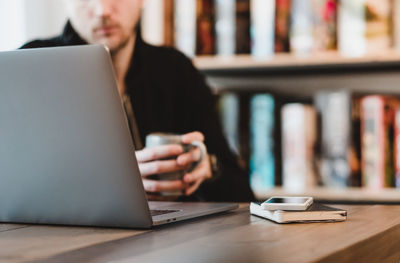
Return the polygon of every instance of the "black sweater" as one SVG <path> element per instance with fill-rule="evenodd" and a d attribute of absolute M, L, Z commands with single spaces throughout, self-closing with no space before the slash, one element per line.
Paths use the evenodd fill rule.
<path fill-rule="evenodd" d="M 141 137 L 142 143 L 145 139 L 146 135 L 152 132 L 166 132 L 183 134 L 194 131 L 203 132 L 209 153 L 216 155 L 220 172 L 216 179 L 203 184 L 191 199 L 210 201 L 249 201 L 255 199 L 250 189 L 248 176 L 239 166 L 236 158 L 229 149 L 226 140 L 223 135 L 216 111 L 215 100 L 203 77 L 194 67 L 189 59 L 173 48 L 151 46 L 143 41 L 138 33 L 134 55 L 125 81 L 128 95 L 132 98 L 132 104 Z M 37 40 L 27 43 L 20 48 L 31 48 L 50 47 L 87 44 L 73 29 L 68 22 L 62 34 L 56 38 Z"/>

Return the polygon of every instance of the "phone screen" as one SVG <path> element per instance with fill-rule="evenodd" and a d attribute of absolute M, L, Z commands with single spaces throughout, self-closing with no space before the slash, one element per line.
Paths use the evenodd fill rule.
<path fill-rule="evenodd" d="M 294 197 L 292 198 L 272 198 L 266 201 L 265 203 L 274 204 L 274 203 L 277 204 L 285 203 L 294 204 L 301 204 L 305 203 L 308 199 L 308 198 L 299 197 L 295 198 Z"/>

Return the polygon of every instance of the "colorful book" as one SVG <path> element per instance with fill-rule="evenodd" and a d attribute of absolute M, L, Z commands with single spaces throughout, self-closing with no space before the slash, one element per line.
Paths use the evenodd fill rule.
<path fill-rule="evenodd" d="M 196 25 L 196 55 L 211 55 L 215 54 L 216 49 L 215 44 L 216 44 L 215 37 L 215 9 L 214 0 L 197 0 L 197 6 L 196 10 L 197 14 Z"/>
<path fill-rule="evenodd" d="M 309 105 L 297 103 L 290 103 L 285 105 L 284 105 L 281 111 L 282 135 L 282 161 L 283 171 L 282 176 L 284 188 L 289 191 L 300 191 L 311 188 L 317 185 L 317 178 L 315 158 L 314 154 L 316 145 L 317 135 L 317 117 L 316 110 Z"/>
<path fill-rule="evenodd" d="M 251 153 L 250 158 L 250 185 L 255 193 L 265 191 L 266 189 L 273 188 L 275 184 L 275 169 L 274 146 L 274 128 L 275 120 L 274 116 L 275 102 L 273 97 L 268 94 L 257 94 L 252 97 L 250 103 L 250 149 Z"/>
<path fill-rule="evenodd" d="M 389 49 L 392 45 L 391 29 L 392 29 L 391 23 L 392 11 L 392 0 L 366 0 L 366 5 L 365 9 L 366 13 L 366 30 L 367 52 L 370 53 L 374 53 Z"/>
<path fill-rule="evenodd" d="M 351 175 L 350 179 L 349 186 L 354 187 L 361 187 L 361 129 L 360 104 L 361 98 L 359 97 L 352 96 L 351 111 L 352 118 L 351 125 L 351 148 L 348 156 Z"/>
<path fill-rule="evenodd" d="M 141 20 L 141 24 L 142 36 L 145 41 L 150 44 L 160 46 L 165 44 L 164 40 L 165 36 L 164 25 L 165 21 L 164 20 L 165 16 L 164 9 L 164 0 L 147 0 L 144 8 L 142 14 Z"/>
<path fill-rule="evenodd" d="M 396 50 L 400 50 L 400 0 L 393 0 L 393 9 L 392 7 L 393 13 L 392 12 L 393 20 L 393 30 L 392 28 L 393 35 L 392 37 L 393 45 Z"/>
<path fill-rule="evenodd" d="M 220 96 L 219 103 L 219 110 L 224 134 L 232 151 L 237 155 L 240 156 L 239 147 L 239 113 L 240 107 L 239 96 L 234 93 L 226 93 Z"/>
<path fill-rule="evenodd" d="M 189 57 L 194 57 L 196 53 L 196 12 L 197 0 L 174 0 L 174 12 L 175 44 L 176 48 L 181 51 Z"/>
<path fill-rule="evenodd" d="M 236 46 L 235 51 L 236 54 L 250 54 L 251 49 L 250 32 L 251 25 L 250 10 L 250 0 L 236 0 L 236 23 L 235 34 L 236 38 L 235 45 Z"/>
<path fill-rule="evenodd" d="M 215 26 L 216 28 L 216 42 L 217 55 L 226 56 L 232 56 L 235 54 L 236 46 L 236 31 L 235 33 L 236 25 L 236 0 L 215 0 L 216 20 Z"/>
<path fill-rule="evenodd" d="M 349 162 L 349 153 L 351 149 L 351 96 L 350 92 L 338 90 L 339 91 L 322 91 L 317 93 L 315 97 L 315 105 L 319 114 L 321 119 L 320 134 L 320 174 L 323 185 L 329 187 L 347 187 L 349 184 L 351 173 Z"/>
<path fill-rule="evenodd" d="M 174 0 L 164 0 L 164 45 L 169 46 L 174 46 L 174 40 L 175 42 L 174 33 Z"/>
<path fill-rule="evenodd" d="M 276 3 L 275 20 L 275 35 L 274 46 L 275 52 L 289 52 L 290 50 L 289 31 L 290 33 L 290 0 L 276 0 L 275 5 Z"/>
<path fill-rule="evenodd" d="M 291 18 L 290 41 L 290 48 L 293 53 L 301 56 L 310 54 L 312 50 L 313 46 L 313 23 L 312 0 L 291 0 Z"/>
<path fill-rule="evenodd" d="M 314 25 L 313 30 L 314 39 L 313 50 L 317 52 L 325 51 L 330 50 L 335 50 L 337 47 L 337 6 L 338 0 L 312 0 L 313 16 Z"/>
<path fill-rule="evenodd" d="M 394 102 L 393 98 L 376 95 L 372 95 L 362 98 L 361 103 L 361 119 L 362 153 L 362 185 L 368 188 L 377 189 L 394 186 L 393 144 L 394 134 L 393 128 L 394 118 Z"/>
<path fill-rule="evenodd" d="M 274 39 L 275 25 L 274 27 L 275 19 L 275 0 L 251 0 L 251 42 L 252 44 L 251 49 L 251 53 L 254 57 L 259 58 L 265 58 L 272 57 L 274 53 Z"/>
<path fill-rule="evenodd" d="M 352 57 L 359 57 L 365 55 L 366 51 L 366 40 L 365 36 L 366 28 L 365 16 L 366 18 L 365 7 L 365 0 L 341 0 L 338 11 L 338 47 L 339 51 L 343 56 Z"/>

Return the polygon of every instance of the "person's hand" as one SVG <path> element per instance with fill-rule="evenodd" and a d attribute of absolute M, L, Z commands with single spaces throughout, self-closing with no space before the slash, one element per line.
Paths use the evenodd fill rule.
<path fill-rule="evenodd" d="M 184 191 L 186 184 L 181 180 L 170 181 L 164 180 L 150 180 L 146 178 L 152 175 L 173 172 L 184 170 L 186 167 L 178 165 L 177 160 L 172 158 L 178 156 L 183 153 L 183 148 L 179 145 L 164 145 L 145 149 L 136 152 L 136 156 L 141 174 L 145 190 L 148 194 L 149 200 L 170 200 L 171 197 L 168 198 L 157 194 L 164 192 Z M 170 158 L 170 160 L 161 160 L 166 158 Z"/>
<path fill-rule="evenodd" d="M 209 159 L 206 155 L 203 161 L 197 165 L 195 169 L 185 175 L 183 180 L 169 181 L 150 180 L 147 178 L 151 175 L 167 173 L 188 170 L 194 163 L 199 161 L 201 157 L 200 149 L 196 148 L 188 153 L 183 153 L 183 148 L 179 145 L 164 145 L 136 151 L 136 156 L 139 164 L 139 168 L 142 176 L 144 187 L 150 200 L 172 200 L 176 198 L 158 195 L 162 192 L 171 192 L 182 191 L 186 195 L 190 195 L 198 189 L 202 182 L 212 176 Z M 188 144 L 194 141 L 204 141 L 204 136 L 198 132 L 182 135 L 182 141 Z M 161 160 L 166 158 L 170 158 L 170 160 Z M 177 157 L 175 159 L 171 157 Z"/>
<path fill-rule="evenodd" d="M 192 171 L 185 174 L 183 181 L 188 185 L 185 189 L 185 195 L 189 196 L 195 192 L 204 181 L 212 177 L 212 173 L 210 161 L 207 154 L 203 158 L 203 159 Z M 187 153 L 178 156 L 177 161 L 178 165 L 183 166 L 190 166 L 194 163 L 199 161 L 201 157 L 201 151 L 196 147 L 195 149 Z M 199 141 L 204 142 L 204 135 L 199 132 L 192 132 L 182 136 L 182 143 L 189 144 L 195 141 Z"/>

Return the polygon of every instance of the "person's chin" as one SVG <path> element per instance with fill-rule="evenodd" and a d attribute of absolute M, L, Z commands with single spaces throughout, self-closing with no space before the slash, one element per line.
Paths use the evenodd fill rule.
<path fill-rule="evenodd" d="M 118 39 L 112 38 L 100 38 L 102 39 L 97 39 L 95 42 L 95 44 L 101 44 L 106 46 L 112 51 L 118 48 L 120 44 L 119 43 Z"/>

